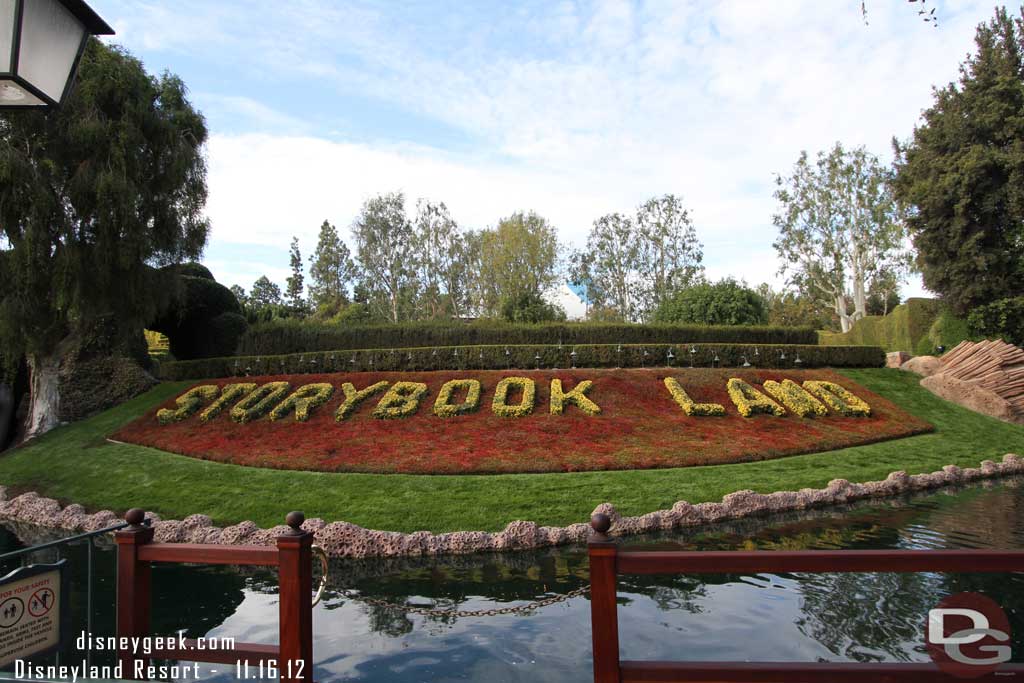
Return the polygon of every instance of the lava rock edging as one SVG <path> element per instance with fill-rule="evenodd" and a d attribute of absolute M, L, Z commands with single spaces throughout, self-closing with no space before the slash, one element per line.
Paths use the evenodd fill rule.
<path fill-rule="evenodd" d="M 891 472 L 883 481 L 852 483 L 844 479 L 834 479 L 824 488 L 761 494 L 747 489 L 725 495 L 721 502 L 691 503 L 679 500 L 671 508 L 633 517 L 623 517 L 610 502 L 598 505 L 593 512 L 606 514 L 612 521 L 612 533 L 619 536 L 669 530 L 734 519 L 840 504 L 863 499 L 884 497 L 1005 476 L 1024 474 L 1024 457 L 1007 453 L 999 463 L 986 459 L 976 469 L 947 465 L 937 472 L 909 475 L 904 471 Z M 425 531 L 407 533 L 367 529 L 348 522 L 307 519 L 301 527 L 314 534 L 315 542 L 331 556 L 349 558 L 438 555 L 539 548 L 587 541 L 590 525 L 582 523 L 561 527 L 538 526 L 534 521 L 512 521 L 500 532 L 464 531 L 435 534 Z M 155 542 L 263 545 L 275 545 L 277 537 L 289 531 L 285 524 L 263 530 L 250 520 L 222 528 L 214 526 L 209 516 L 193 514 L 182 520 L 163 520 L 157 513 L 145 512 L 154 529 Z M 80 532 L 99 530 L 122 520 L 112 511 L 104 510 L 90 514 L 78 503 L 62 507 L 58 501 L 30 492 L 8 499 L 7 487 L 0 486 L 0 517 L 31 524 Z"/>

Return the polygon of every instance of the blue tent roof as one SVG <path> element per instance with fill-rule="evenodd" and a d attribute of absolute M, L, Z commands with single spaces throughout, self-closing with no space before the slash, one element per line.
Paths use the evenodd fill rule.
<path fill-rule="evenodd" d="M 589 302 L 588 301 L 587 296 L 587 289 L 585 283 L 575 284 L 571 282 L 567 282 L 567 287 L 575 294 L 585 303 Z"/>

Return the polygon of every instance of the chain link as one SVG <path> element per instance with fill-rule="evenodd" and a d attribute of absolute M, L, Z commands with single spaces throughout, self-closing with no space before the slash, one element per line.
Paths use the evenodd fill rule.
<path fill-rule="evenodd" d="M 590 591 L 590 586 L 586 585 L 568 592 L 517 606 L 479 610 L 465 610 L 418 607 L 406 604 L 395 603 L 380 599 L 364 597 L 344 589 L 336 591 L 343 597 L 370 605 L 403 611 L 403 612 L 425 616 L 442 616 L 459 618 L 492 616 L 516 614 L 525 614 L 547 606 L 567 601 L 571 599 L 585 595 Z"/>

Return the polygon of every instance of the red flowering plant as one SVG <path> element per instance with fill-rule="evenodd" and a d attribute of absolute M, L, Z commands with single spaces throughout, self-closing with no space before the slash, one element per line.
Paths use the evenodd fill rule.
<path fill-rule="evenodd" d="M 292 375 L 197 382 L 197 386 L 217 388 L 185 392 L 188 415 L 171 421 L 166 416 L 182 406 L 175 398 L 121 429 L 113 438 L 189 456 L 250 466 L 342 472 L 464 473 L 540 472 L 675 467 L 741 462 L 835 449 L 930 431 L 931 426 L 848 379 L 828 370 L 692 369 L 653 368 L 552 370 L 403 372 Z M 738 379 L 756 391 L 774 393 L 785 382 L 788 393 L 780 396 L 783 414 L 740 414 L 727 387 L 730 379 Z M 838 410 L 825 398 L 827 413 L 789 409 L 786 401 L 799 408 L 792 383 L 805 388 L 804 382 L 827 383 Z M 870 407 L 870 414 L 850 410 L 851 396 Z M 513 406 L 537 406 L 511 420 L 507 415 Z M 719 406 L 723 411 L 685 409 L 690 405 Z M 295 409 L 299 419 L 276 419 Z M 496 405 L 493 398 L 500 387 L 502 396 Z M 238 421 L 240 403 L 246 420 Z M 523 378 L 503 383 L 506 377 Z"/>

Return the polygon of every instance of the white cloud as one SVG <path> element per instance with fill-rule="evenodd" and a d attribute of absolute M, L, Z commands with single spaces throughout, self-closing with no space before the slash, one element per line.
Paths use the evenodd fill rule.
<path fill-rule="evenodd" d="M 290 236 L 297 233 L 308 251 L 323 218 L 347 226 L 367 196 L 396 189 L 446 202 L 462 224 L 480 228 L 517 209 L 534 209 L 551 219 L 568 242 L 581 244 L 592 220 L 607 211 L 628 211 L 649 196 L 670 192 L 682 195 L 692 210 L 710 273 L 743 277 L 752 282 L 774 278 L 772 177 L 789 169 L 801 149 L 820 150 L 838 140 L 888 156 L 891 136 L 906 138 L 931 98 L 931 87 L 956 79 L 958 62 L 973 48 L 974 25 L 991 17 L 991 4 L 977 0 L 943 3 L 938 30 L 920 22 L 913 5 L 903 2 L 868 2 L 868 27 L 861 21 L 860 2 L 764 1 L 543 3 L 511 6 L 467 6 L 459 12 L 320 0 L 282 3 L 115 3 L 130 46 L 159 51 L 171 62 L 185 54 L 259 72 L 264 83 L 300 81 L 341 98 L 354 96 L 461 133 L 469 141 L 456 154 L 426 131 L 359 136 L 360 125 L 337 125 L 338 130 L 356 131 L 341 139 L 304 122 L 326 120 L 325 111 L 273 111 L 253 92 L 225 91 L 197 97 L 261 134 L 242 134 L 222 126 L 210 140 L 210 205 L 214 243 L 280 246 L 283 265 Z"/>

